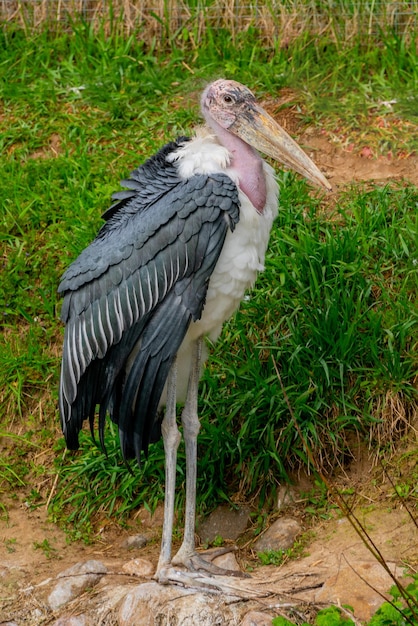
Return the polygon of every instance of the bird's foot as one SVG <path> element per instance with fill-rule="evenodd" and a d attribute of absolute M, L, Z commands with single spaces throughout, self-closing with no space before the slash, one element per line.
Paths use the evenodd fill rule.
<path fill-rule="evenodd" d="M 172 564 L 176 566 L 183 566 L 190 572 L 202 572 L 214 576 L 229 576 L 243 578 L 248 578 L 249 575 L 238 570 L 234 570 L 218 566 L 213 562 L 216 558 L 236 549 L 232 547 L 225 547 L 223 548 L 217 548 L 211 551 L 200 554 L 193 550 L 191 552 L 180 549 L 179 551 L 172 560 Z"/>
<path fill-rule="evenodd" d="M 156 576 L 157 580 L 162 584 L 173 584 L 198 591 L 202 593 L 215 594 L 221 593 L 231 599 L 246 599 L 258 597 L 265 597 L 269 594 L 263 590 L 258 590 L 252 583 L 249 587 L 247 580 L 237 577 L 234 571 L 235 577 L 228 575 L 214 575 L 211 573 L 204 573 L 200 571 L 188 571 L 177 567 L 169 566 L 160 570 Z M 218 569 L 223 571 L 223 567 Z"/>
<path fill-rule="evenodd" d="M 225 591 L 228 584 L 224 582 L 232 577 L 241 579 L 250 577 L 248 574 L 216 565 L 212 560 L 236 549 L 232 547 L 225 547 L 219 548 L 200 554 L 193 550 L 180 549 L 170 563 L 163 562 L 159 562 L 154 578 L 162 584 L 176 583 L 187 587 L 191 587 L 214 592 L 221 591 Z"/>

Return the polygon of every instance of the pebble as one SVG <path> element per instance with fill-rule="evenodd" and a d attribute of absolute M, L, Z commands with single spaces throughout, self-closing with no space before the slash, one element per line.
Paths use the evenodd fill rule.
<path fill-rule="evenodd" d="M 143 535 L 139 534 L 137 535 L 133 535 L 126 538 L 121 544 L 122 547 L 128 549 L 140 549 L 146 546 L 148 542 L 148 538 Z"/>
<path fill-rule="evenodd" d="M 127 574 L 139 577 L 146 577 L 151 576 L 154 572 L 155 567 L 151 562 L 145 559 L 140 558 L 136 558 L 126 563 L 122 566 L 122 570 Z"/>
<path fill-rule="evenodd" d="M 240 567 L 236 559 L 234 552 L 230 551 L 213 559 L 213 564 L 221 568 L 232 571 L 240 571 Z"/>

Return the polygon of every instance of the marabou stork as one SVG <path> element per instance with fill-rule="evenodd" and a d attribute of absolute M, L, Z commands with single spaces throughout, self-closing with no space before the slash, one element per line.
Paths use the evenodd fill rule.
<path fill-rule="evenodd" d="M 60 388 L 61 423 L 68 449 L 78 449 L 78 434 L 85 419 L 89 420 L 92 433 L 97 405 L 100 440 L 102 444 L 106 412 L 118 426 L 123 457 L 140 459 L 141 451 L 147 453 L 148 445 L 162 434 L 166 459 L 166 478 L 163 535 L 157 574 L 162 579 L 170 563 L 194 569 L 203 565 L 196 555 L 194 542 L 198 419 L 197 409 L 198 387 L 202 361 L 206 355 L 203 339 L 206 334 L 214 341 L 220 334 L 223 322 L 237 309 L 246 289 L 254 283 L 257 273 L 262 270 L 271 228 L 278 209 L 278 187 L 273 169 L 259 156 L 259 151 L 286 165 L 325 189 L 332 189 L 324 176 L 297 144 L 259 105 L 249 89 L 236 81 L 220 79 L 208 85 L 201 98 L 201 110 L 207 125 L 196 130 L 193 138 L 182 137 L 165 146 L 121 183 L 127 189 L 113 195 L 115 202 L 103 216 L 106 221 L 95 239 L 70 266 L 63 275 L 59 290 L 64 296 L 61 316 L 65 326 Z M 175 481 L 176 455 L 180 437 L 176 422 L 176 401 L 184 402 L 182 421 L 186 452 L 186 502 L 184 540 L 176 556 L 171 558 Z M 161 408 L 164 404 L 166 412 L 161 424 Z"/>

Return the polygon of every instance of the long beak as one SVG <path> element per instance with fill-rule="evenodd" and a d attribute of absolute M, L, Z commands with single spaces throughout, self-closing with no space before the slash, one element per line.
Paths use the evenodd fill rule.
<path fill-rule="evenodd" d="M 312 182 L 328 190 L 332 189 L 330 184 L 314 163 L 291 137 L 275 121 L 264 109 L 254 103 L 246 114 L 239 116 L 229 130 L 258 150 L 299 173 Z"/>

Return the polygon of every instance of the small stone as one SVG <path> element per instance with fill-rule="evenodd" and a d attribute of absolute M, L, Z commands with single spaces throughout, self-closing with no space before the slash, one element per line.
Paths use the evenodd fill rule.
<path fill-rule="evenodd" d="M 138 534 L 126 538 L 121 544 L 123 548 L 130 549 L 138 549 L 142 548 L 146 546 L 148 542 L 148 539 L 144 535 Z"/>
<path fill-rule="evenodd" d="M 58 576 L 59 581 L 56 585 L 48 598 L 48 602 L 53 612 L 82 593 L 87 587 L 91 587 L 96 585 L 107 571 L 106 567 L 99 561 L 93 560 L 85 562 L 81 562 L 62 572 Z"/>
<path fill-rule="evenodd" d="M 147 577 L 153 574 L 155 569 L 153 564 L 149 561 L 141 558 L 137 558 L 130 561 L 123 565 L 122 570 L 126 573 L 130 575 L 141 577 Z"/>
<path fill-rule="evenodd" d="M 292 547 L 298 534 L 301 532 L 302 528 L 297 520 L 287 517 L 281 517 L 272 524 L 257 540 L 254 545 L 255 551 L 262 552 L 273 550 L 275 551 L 286 550 Z"/>
<path fill-rule="evenodd" d="M 232 571 L 240 571 L 240 568 L 235 556 L 235 555 L 232 551 L 221 555 L 213 559 L 212 563 L 218 567 Z"/>
<path fill-rule="evenodd" d="M 31 616 L 33 618 L 39 618 L 39 619 L 43 616 L 43 612 L 38 608 L 37 608 L 32 611 Z"/>

